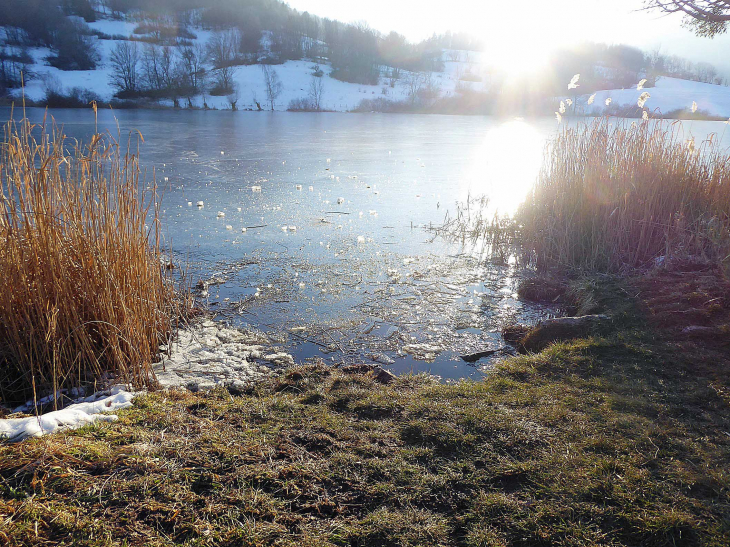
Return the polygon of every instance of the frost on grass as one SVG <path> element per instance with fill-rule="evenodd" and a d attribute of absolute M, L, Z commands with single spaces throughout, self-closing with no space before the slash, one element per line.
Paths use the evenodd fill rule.
<path fill-rule="evenodd" d="M 95 394 L 78 403 L 69 406 L 63 409 L 38 416 L 19 418 L 4 419 L 0 420 L 0 439 L 16 442 L 31 437 L 37 437 L 65 429 L 74 429 L 98 421 L 113 421 L 117 419 L 116 415 L 106 413 L 132 407 L 132 399 L 134 395 L 120 386 L 114 386 L 108 391 Z"/>

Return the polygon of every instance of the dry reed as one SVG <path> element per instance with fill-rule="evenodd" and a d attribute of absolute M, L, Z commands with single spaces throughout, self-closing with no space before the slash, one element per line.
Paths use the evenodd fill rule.
<path fill-rule="evenodd" d="M 591 123 L 563 129 L 547 147 L 543 166 L 533 191 L 518 212 L 525 251 L 539 267 L 558 266 L 612 272 L 644 267 L 678 258 L 687 258 L 728 263 L 730 259 L 730 159 L 711 137 L 695 148 L 694 141 L 685 141 L 681 124 L 658 121 L 626 123 L 599 119 Z"/>
<path fill-rule="evenodd" d="M 492 262 L 506 263 L 514 251 L 514 246 L 517 240 L 516 225 L 513 219 L 508 216 L 500 216 L 497 210 L 491 207 L 489 198 L 485 195 L 473 196 L 469 194 L 464 202 L 456 202 L 456 212 L 452 215 L 447 209 L 442 224 L 424 227 L 433 234 L 432 241 L 438 237 L 455 243 L 459 243 L 473 255 L 479 254 L 480 258 L 485 258 Z"/>
<path fill-rule="evenodd" d="M 33 125 L 26 120 L 6 124 L 0 157 L 0 277 L 4 285 L 0 293 L 0 398 L 5 405 L 76 386 L 112 379 L 139 387 L 155 383 L 151 365 L 170 332 L 177 301 L 171 282 L 161 265 L 157 194 L 154 186 L 151 193 L 140 188 L 138 155 L 128 148 L 124 152 L 110 135 L 95 134 L 86 146 L 68 139 L 57 129 Z M 154 228 L 146 230 L 145 220 Z"/>

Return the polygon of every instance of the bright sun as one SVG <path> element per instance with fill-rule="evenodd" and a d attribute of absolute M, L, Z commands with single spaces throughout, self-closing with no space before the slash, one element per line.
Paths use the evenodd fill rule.
<path fill-rule="evenodd" d="M 501 72 L 511 76 L 522 76 L 536 73 L 546 66 L 549 58 L 550 48 L 543 43 L 539 44 L 532 40 L 520 40 L 512 36 L 510 31 L 505 31 L 503 36 L 490 36 L 485 49 L 485 60 Z"/>

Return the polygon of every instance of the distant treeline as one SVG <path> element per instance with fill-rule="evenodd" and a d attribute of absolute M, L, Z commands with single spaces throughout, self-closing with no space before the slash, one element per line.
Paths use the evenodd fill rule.
<path fill-rule="evenodd" d="M 652 86 L 658 76 L 667 76 L 707 83 L 722 85 L 728 85 L 728 79 L 709 63 L 702 62 L 696 63 L 680 57 L 664 55 L 658 49 L 648 52 L 635 47 L 621 44 L 611 45 L 592 43 L 584 43 L 577 46 L 562 49 L 555 52 L 549 62 L 551 84 L 557 89 L 563 89 L 574 74 L 581 74 L 579 90 L 584 93 L 602 89 L 627 88 L 636 84 L 639 79 L 647 79 L 646 87 Z"/>
<path fill-rule="evenodd" d="M 87 70 L 95 68 L 100 58 L 92 36 L 126 40 L 127 36 L 109 36 L 91 30 L 84 22 L 94 22 L 100 12 L 112 17 L 130 16 L 139 22 L 133 37 L 162 46 L 189 45 L 186 41 L 196 37 L 188 28 L 195 26 L 216 30 L 234 30 L 236 34 L 233 64 L 247 64 L 261 62 L 274 64 L 300 58 L 327 59 L 333 67 L 332 76 L 344 81 L 365 84 L 377 84 L 382 64 L 398 70 L 431 71 L 441 69 L 441 48 L 477 49 L 478 43 L 466 35 L 446 33 L 415 44 L 394 32 L 384 36 L 362 23 L 348 24 L 299 12 L 277 0 L 26 0 L 0 3 L 0 24 L 8 30 L 0 54 L 0 88 L 19 87 L 21 71 L 30 79 L 29 65 L 32 61 L 24 50 L 28 47 L 48 47 L 52 52 L 47 61 L 61 70 Z"/>
<path fill-rule="evenodd" d="M 544 69 L 515 79 L 477 62 L 469 62 L 469 52 L 483 49 L 478 40 L 467 35 L 447 33 L 414 43 L 394 31 L 385 35 L 362 23 L 345 23 L 295 10 L 279 0 L 26 0 L 0 2 L 0 95 L 34 77 L 29 47 L 48 47 L 47 63 L 62 70 L 94 70 L 101 60 L 97 39 L 118 41 L 105 65 L 111 72 L 110 80 L 118 98 L 138 98 L 186 100 L 191 107 L 193 95 L 228 95 L 234 108 L 238 91 L 234 85 L 235 67 L 249 64 L 274 65 L 290 60 L 308 59 L 313 62 L 313 77 L 320 78 L 323 74 L 316 63 L 331 65 L 330 76 L 350 83 L 383 85 L 383 96 L 362 106 L 368 109 L 488 112 L 492 111 L 539 112 L 547 98 L 567 94 L 566 84 L 574 74 L 580 74 L 580 87 L 572 93 L 589 93 L 599 89 L 627 88 L 646 78 L 645 87 L 651 87 L 658 76 L 673 76 L 690 80 L 727 85 L 727 81 L 712 65 L 641 50 L 631 46 L 586 43 L 556 51 Z M 44 79 L 48 101 L 85 104 L 90 95 L 82 89 L 66 91 L 49 77 Z M 444 70 L 444 61 L 461 61 L 455 93 L 444 95 L 429 74 Z M 131 35 L 109 35 L 87 26 L 101 16 L 135 23 Z M 388 88 L 406 87 L 408 99 L 399 104 L 388 99 Z M 206 44 L 196 41 L 196 27 L 216 31 Z"/>
<path fill-rule="evenodd" d="M 22 72 L 27 79 L 33 76 L 28 69 L 33 59 L 28 55 L 27 48 L 33 46 L 50 48 L 51 52 L 47 59 L 50 65 L 63 70 L 87 70 L 95 68 L 100 58 L 91 36 L 92 32 L 81 20 L 75 20 L 64 15 L 76 15 L 93 19 L 95 15 L 88 0 L 25 0 L 0 2 L 0 25 L 4 26 L 5 34 L 3 43 L 0 47 L 0 91 L 20 86 Z"/>

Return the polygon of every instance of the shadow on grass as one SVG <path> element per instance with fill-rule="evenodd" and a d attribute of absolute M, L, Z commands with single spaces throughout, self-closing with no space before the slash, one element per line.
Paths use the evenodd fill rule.
<path fill-rule="evenodd" d="M 730 544 L 730 410 L 705 371 L 728 373 L 727 356 L 688 343 L 679 353 L 667 334 L 646 325 L 646 305 L 632 286 L 601 281 L 584 290 L 613 317 L 623 317 L 612 334 L 552 345 L 541 353 L 510 358 L 483 381 L 442 385 L 425 376 L 404 376 L 385 386 L 364 375 L 348 375 L 321 365 L 301 366 L 235 397 L 223 390 L 196 394 L 180 391 L 144 395 L 114 423 L 0 448 L 0 516 L 6 524 L 0 534 L 8 545 L 43 545 L 64 540 L 79 545 L 187 545 L 514 546 L 567 545 L 723 546 Z"/>

